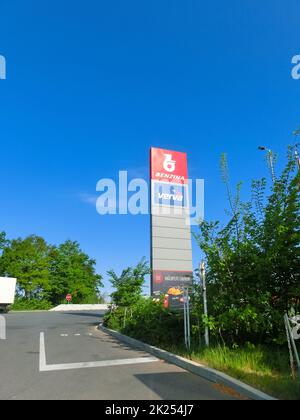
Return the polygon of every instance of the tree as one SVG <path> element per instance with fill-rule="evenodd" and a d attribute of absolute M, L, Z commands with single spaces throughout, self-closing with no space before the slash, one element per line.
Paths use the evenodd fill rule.
<path fill-rule="evenodd" d="M 126 307 L 135 305 L 141 297 L 142 293 L 142 287 L 144 283 L 146 274 L 150 274 L 150 269 L 148 264 L 144 258 L 134 267 L 129 267 L 123 270 L 120 276 L 117 275 L 114 270 L 110 270 L 107 272 L 110 281 L 112 285 L 116 290 L 111 294 L 112 303 L 119 307 Z"/>
<path fill-rule="evenodd" d="M 64 301 L 66 294 L 71 293 L 73 303 L 96 303 L 98 299 L 99 289 L 103 286 L 101 281 L 102 277 L 95 272 L 95 267 L 96 261 L 90 257 L 80 249 L 79 243 L 69 240 L 57 247 L 51 247 L 50 254 L 49 268 L 50 274 L 50 289 L 47 295 L 48 299 L 55 305 Z"/>
<path fill-rule="evenodd" d="M 7 242 L 4 234 L 0 234 L 0 238 L 3 250 L 2 256 L 0 256 L 0 274 L 16 277 L 18 281 L 17 286 L 18 295 L 26 300 L 44 300 L 51 303 L 52 305 L 56 305 L 64 301 L 67 293 L 71 293 L 73 298 L 73 303 L 98 303 L 99 288 L 102 287 L 101 278 L 95 271 L 95 264 L 97 263 L 81 250 L 78 242 L 67 241 L 57 247 L 47 244 L 43 238 L 33 235 L 23 239 L 18 239 Z"/>
<path fill-rule="evenodd" d="M 8 242 L 6 238 L 6 234 L 3 230 L 1 233 L 0 231 L 0 252 L 2 251 L 4 247 L 8 244 Z"/>
<path fill-rule="evenodd" d="M 43 298 L 45 293 L 49 288 L 49 272 L 48 268 L 49 258 L 49 247 L 43 238 L 33 235 L 23 239 L 17 239 L 12 241 L 4 246 L 1 261 L 1 269 L 6 275 L 18 278 L 18 293 L 28 299 L 31 298 Z"/>
<path fill-rule="evenodd" d="M 6 275 L 5 270 L 3 264 L 3 259 L 1 258 L 3 250 L 8 244 L 9 243 L 6 238 L 6 234 L 3 230 L 3 232 L 0 232 L 0 276 L 4 276 Z"/>
<path fill-rule="evenodd" d="M 265 216 L 262 226 L 262 232 L 260 244 L 262 249 L 264 258 L 261 265 L 262 269 L 261 274 L 265 280 L 268 289 L 273 297 L 273 306 L 281 313 L 290 309 L 295 299 L 299 301 L 300 291 L 300 204 L 299 182 L 300 180 L 299 172 L 295 175 L 296 164 L 291 151 L 289 149 L 288 163 L 280 178 L 275 182 L 272 194 L 269 198 L 265 211 Z"/>
<path fill-rule="evenodd" d="M 243 204 L 239 198 L 239 185 L 234 199 L 230 189 L 227 162 L 222 158 L 223 180 L 226 184 L 230 206 L 230 219 L 225 227 L 221 228 L 219 222 L 203 222 L 200 226 L 200 232 L 196 237 L 199 245 L 205 254 L 208 268 L 207 278 L 211 320 L 220 336 L 228 342 L 245 341 L 269 341 L 280 340 L 284 335 L 282 318 L 284 311 L 299 307 L 300 283 L 299 275 L 300 271 L 299 200 L 299 174 L 296 170 L 296 164 L 290 150 L 287 164 L 281 176 L 277 178 L 272 186 L 270 196 L 265 196 L 265 179 L 252 182 L 252 201 Z"/>

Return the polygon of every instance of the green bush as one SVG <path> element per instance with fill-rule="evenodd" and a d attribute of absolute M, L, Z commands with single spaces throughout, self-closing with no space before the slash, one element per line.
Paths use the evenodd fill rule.
<path fill-rule="evenodd" d="M 49 302 L 45 300 L 30 299 L 20 298 L 18 299 L 17 299 L 13 305 L 12 304 L 11 310 L 17 311 L 38 310 L 48 310 L 52 308 L 54 306 Z"/>
<path fill-rule="evenodd" d="M 171 344 L 176 345 L 182 344 L 184 339 L 183 334 L 184 328 L 182 311 L 177 313 L 164 308 L 161 302 L 154 302 L 152 298 L 142 299 L 134 306 L 126 308 L 120 307 L 112 311 L 105 316 L 104 322 L 107 327 L 117 330 L 127 335 L 154 345 L 158 345 L 163 347 Z"/>
<path fill-rule="evenodd" d="M 121 307 L 111 310 L 111 311 L 105 315 L 103 322 L 106 327 L 117 331 L 121 331 L 124 323 L 125 312 L 125 308 Z"/>
<path fill-rule="evenodd" d="M 284 312 L 296 313 L 300 312 L 300 247 L 300 189 L 300 173 L 294 156 L 293 149 L 289 147 L 287 163 L 284 169 L 268 189 L 265 179 L 253 181 L 251 197 L 248 202 L 241 201 L 241 184 L 237 185 L 236 194 L 232 193 L 226 155 L 221 160 L 222 177 L 228 195 L 229 207 L 227 214 L 230 218 L 224 227 L 219 221 L 201 221 L 199 228 L 199 233 L 194 235 L 206 259 L 206 279 L 208 306 L 208 311 L 212 325 L 211 333 L 218 342 L 230 346 L 234 344 L 241 345 L 247 341 L 257 344 L 281 344 L 287 341 L 283 318 Z M 200 282 L 197 295 L 194 299 L 199 314 L 203 313 L 201 282 Z"/>

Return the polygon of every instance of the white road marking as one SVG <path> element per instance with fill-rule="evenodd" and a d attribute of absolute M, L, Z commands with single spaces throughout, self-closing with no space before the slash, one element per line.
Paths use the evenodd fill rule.
<path fill-rule="evenodd" d="M 74 336 L 80 336 L 82 334 L 74 334 Z"/>
<path fill-rule="evenodd" d="M 40 335 L 40 349 L 39 366 L 39 370 L 42 371 L 44 370 L 47 365 L 46 361 L 45 344 L 44 332 L 41 332 Z"/>
<path fill-rule="evenodd" d="M 61 337 L 68 337 L 68 334 L 60 334 Z"/>
<path fill-rule="evenodd" d="M 126 359 L 122 359 L 102 361 L 76 363 L 62 364 L 57 364 L 47 365 L 46 359 L 45 342 L 45 336 L 44 332 L 40 332 L 40 347 L 39 370 L 40 372 L 44 372 L 57 371 L 79 369 L 90 368 L 103 367 L 123 365 L 137 364 L 146 363 L 157 362 L 160 360 L 155 357 L 148 356 L 144 357 Z"/>

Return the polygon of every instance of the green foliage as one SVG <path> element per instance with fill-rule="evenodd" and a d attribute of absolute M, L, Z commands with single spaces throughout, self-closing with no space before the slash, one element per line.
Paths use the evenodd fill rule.
<path fill-rule="evenodd" d="M 206 256 L 207 268 L 207 286 L 210 320 L 213 324 L 213 334 L 216 340 L 227 344 L 242 343 L 248 340 L 258 343 L 269 342 L 284 343 L 285 335 L 283 320 L 283 313 L 292 309 L 299 312 L 300 280 L 300 229 L 299 174 L 290 149 L 287 164 L 281 176 L 273 183 L 269 197 L 265 195 L 266 180 L 254 181 L 252 185 L 252 202 L 244 203 L 240 202 L 239 186 L 235 197 L 232 196 L 229 184 L 228 166 L 224 155 L 222 159 L 222 178 L 226 185 L 230 208 L 230 219 L 225 227 L 221 227 L 219 222 L 203 222 L 200 226 L 200 233 L 195 235 L 199 245 Z M 202 314 L 201 299 L 201 286 L 198 282 L 194 297 L 196 312 Z"/>
<path fill-rule="evenodd" d="M 104 322 L 109 328 L 121 331 L 128 322 L 131 322 L 133 316 L 138 308 L 143 307 L 144 301 L 142 294 L 142 290 L 145 280 L 145 276 L 151 272 L 148 264 L 144 258 L 134 267 L 128 267 L 122 271 L 120 276 L 117 275 L 114 270 L 110 270 L 107 272 L 110 282 L 115 290 L 111 295 L 111 311 L 104 317 Z"/>
<path fill-rule="evenodd" d="M 43 299 L 45 292 L 49 289 L 50 285 L 49 283 L 50 279 L 48 267 L 49 265 L 49 247 L 43 238 L 36 236 L 29 236 L 23 240 L 19 238 L 10 242 L 9 246 L 4 247 L 1 259 L 1 268 L 7 275 L 18 278 L 18 290 L 20 294 L 25 296 L 26 299 Z"/>
<path fill-rule="evenodd" d="M 11 310 L 15 311 L 19 311 L 40 310 L 48 310 L 52 308 L 53 306 L 51 303 L 45 300 L 31 299 L 22 298 L 18 298 L 15 302 L 11 307 Z"/>
<path fill-rule="evenodd" d="M 183 338 L 183 319 L 181 313 L 172 313 L 163 307 L 162 302 L 153 302 L 152 298 L 146 299 L 135 307 L 132 316 L 123 329 L 124 333 L 134 337 L 143 341 L 146 341 L 154 345 L 164 346 L 173 343 L 182 342 Z"/>
<path fill-rule="evenodd" d="M 183 313 L 173 313 L 163 307 L 163 302 L 156 302 L 151 298 L 144 298 L 130 308 L 119 307 L 105 316 L 104 324 L 110 328 L 118 330 L 125 334 L 154 345 L 165 346 L 183 342 Z"/>
<path fill-rule="evenodd" d="M 3 275 L 4 273 L 4 269 L 1 256 L 4 248 L 8 245 L 9 242 L 7 241 L 6 237 L 6 233 L 0 231 L 0 275 Z"/>
<path fill-rule="evenodd" d="M 110 312 L 106 313 L 103 319 L 103 322 L 105 326 L 113 330 L 120 331 L 122 331 L 122 329 L 124 325 L 125 315 L 125 309 L 127 308 L 121 307 L 116 307 L 115 309 L 111 308 Z"/>
<path fill-rule="evenodd" d="M 95 267 L 96 261 L 92 259 L 81 250 L 78 242 L 67 241 L 57 247 L 52 248 L 49 254 L 50 260 L 49 269 L 51 276 L 51 288 L 47 295 L 48 299 L 52 302 L 64 302 L 66 294 L 72 293 L 72 303 L 97 303 L 99 290 L 102 285 L 100 275 L 95 274 Z"/>
<path fill-rule="evenodd" d="M 287 353 L 285 349 L 262 346 L 255 346 L 247 342 L 244 347 L 230 348 L 222 346 L 198 349 L 193 351 L 190 356 L 194 360 L 201 363 L 206 364 L 213 368 L 220 370 L 269 394 L 281 399 L 289 399 L 300 400 L 300 382 L 292 379 L 290 375 L 290 371 Z"/>
<path fill-rule="evenodd" d="M 0 232 L 0 252 L 2 252 L 3 248 L 7 245 L 8 241 L 7 241 L 5 232 Z"/>
<path fill-rule="evenodd" d="M 0 234 L 0 250 L 2 246 L 2 255 L 0 255 L 0 275 L 6 275 L 17 278 L 17 297 L 22 298 L 16 302 L 15 308 L 42 309 L 49 306 L 54 306 L 64 302 L 67 292 L 72 294 L 73 303 L 98 303 L 99 299 L 99 289 L 102 285 L 101 278 L 95 271 L 95 264 L 97 263 L 81 250 L 77 242 L 68 241 L 58 246 L 52 246 L 46 243 L 44 239 L 40 237 L 32 235 L 24 239 L 16 239 L 11 241 L 7 241 L 4 234 Z"/>
<path fill-rule="evenodd" d="M 141 299 L 142 289 L 145 280 L 145 276 L 150 273 L 150 269 L 148 264 L 144 258 L 134 267 L 129 267 L 123 270 L 120 276 L 117 275 L 114 270 L 110 270 L 107 272 L 110 281 L 112 285 L 115 290 L 111 295 L 112 300 L 112 304 L 113 304 L 119 307 L 128 307 L 134 305 Z"/>

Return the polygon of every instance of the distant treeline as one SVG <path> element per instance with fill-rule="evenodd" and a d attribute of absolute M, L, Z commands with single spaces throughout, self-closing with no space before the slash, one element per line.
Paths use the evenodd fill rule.
<path fill-rule="evenodd" d="M 24 239 L 19 238 L 11 240 L 7 239 L 5 232 L 0 232 L 0 276 L 16 277 L 18 281 L 17 284 L 17 300 L 24 302 L 28 301 L 43 302 L 44 305 L 53 306 L 65 302 L 66 294 L 72 293 L 72 303 L 96 303 L 101 300 L 99 290 L 102 285 L 102 277 L 96 273 L 95 267 L 96 261 L 90 257 L 80 249 L 78 242 L 68 240 L 60 245 L 56 246 L 48 244 L 43 238 L 35 235 L 29 236 Z"/>

